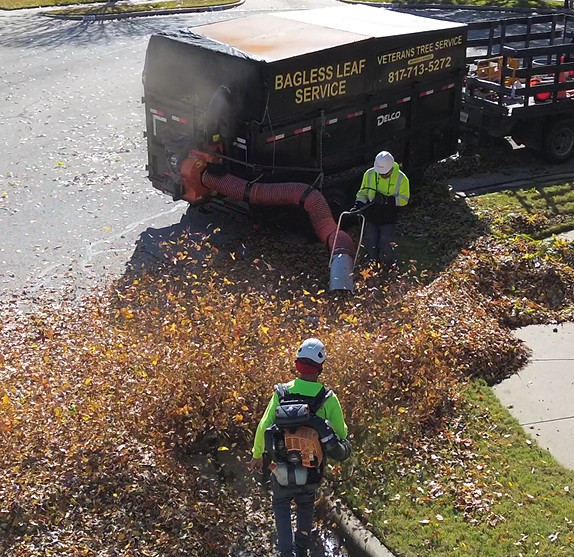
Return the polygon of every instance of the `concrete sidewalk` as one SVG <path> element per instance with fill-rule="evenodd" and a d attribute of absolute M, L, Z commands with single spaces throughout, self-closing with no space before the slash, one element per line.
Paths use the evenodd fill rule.
<path fill-rule="evenodd" d="M 574 469 L 574 322 L 557 325 L 533 325 L 516 330 L 516 334 L 533 352 L 528 364 L 518 373 L 497 385 L 494 390 L 500 401 L 507 406 L 512 414 L 541 448 L 547 449 L 559 463 L 568 468 Z"/>
<path fill-rule="evenodd" d="M 560 325 L 535 325 L 518 329 L 514 332 L 533 351 L 529 363 L 519 372 L 496 386 L 494 390 L 500 401 L 507 406 L 512 414 L 539 445 L 550 452 L 561 465 L 574 470 L 574 322 Z M 574 176 L 574 159 L 550 169 L 542 165 L 534 156 L 526 165 L 505 169 L 504 174 L 488 173 L 478 174 L 468 177 L 456 177 L 449 182 L 454 191 L 468 195 L 504 190 L 505 176 L 516 187 L 538 184 L 556 183 L 557 179 L 554 173 L 558 170 L 568 177 Z M 559 235 L 570 241 L 574 241 L 574 230 Z"/>

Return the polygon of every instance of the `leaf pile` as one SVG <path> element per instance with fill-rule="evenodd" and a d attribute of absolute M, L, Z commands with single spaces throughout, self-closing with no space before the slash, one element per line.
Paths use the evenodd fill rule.
<path fill-rule="evenodd" d="M 574 300 L 570 247 L 557 241 L 544 247 L 526 239 L 495 240 L 482 237 L 466 247 L 440 274 L 429 276 L 412 266 L 401 274 L 360 265 L 355 296 L 326 292 L 328 255 L 322 245 L 288 245 L 262 230 L 245 243 L 217 243 L 217 234 L 202 238 L 186 233 L 162 246 L 165 262 L 126 275 L 111 288 L 73 306 L 53 305 L 27 317 L 6 303 L 1 311 L 0 341 L 5 348 L 0 360 L 0 551 L 12 555 L 262 555 L 270 553 L 270 516 L 265 496 L 246 477 L 240 462 L 222 467 L 217 458 L 228 451 L 244 460 L 274 383 L 292 379 L 294 350 L 303 337 L 314 335 L 324 340 L 329 356 L 324 380 L 338 393 L 356 438 L 357 452 L 374 462 L 368 439 L 381 438 L 390 448 L 387 457 L 409 468 L 424 459 L 428 433 L 433 432 L 437 453 L 455 445 L 472 457 L 472 448 L 451 425 L 461 419 L 460 393 L 468 376 L 495 380 L 520 368 L 528 352 L 505 326 L 571 317 Z M 468 479 L 448 483 L 448 489 L 455 490 L 461 510 L 476 518 L 475 490 L 481 487 L 477 476 L 471 489 Z M 436 468 L 439 478 L 453 467 L 446 458 Z M 388 430 L 380 430 L 381 419 L 387 420 Z"/>

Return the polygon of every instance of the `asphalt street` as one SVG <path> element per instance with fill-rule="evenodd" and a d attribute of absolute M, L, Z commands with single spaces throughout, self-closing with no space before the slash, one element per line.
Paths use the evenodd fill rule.
<path fill-rule="evenodd" d="M 152 33 L 195 26 L 256 11 L 315 7 L 338 4 L 335 0 L 292 1 L 288 0 L 247 0 L 242 6 L 228 10 L 170 16 L 160 16 L 96 22 L 63 21 L 44 17 L 41 9 L 0 12 L 0 237 L 0 299 L 30 300 L 39 294 L 74 296 L 88 292 L 93 284 L 122 274 L 132 258 L 138 240 L 155 237 L 154 232 L 180 222 L 188 206 L 153 190 L 146 176 L 145 118 L 142 103 L 142 73 L 148 39 Z"/>

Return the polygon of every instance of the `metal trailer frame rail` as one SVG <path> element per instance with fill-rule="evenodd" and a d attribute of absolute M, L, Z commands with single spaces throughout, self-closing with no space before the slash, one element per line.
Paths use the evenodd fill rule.
<path fill-rule="evenodd" d="M 478 22 L 469 24 L 467 60 L 467 76 L 464 84 L 461 113 L 461 130 L 465 141 L 470 145 L 484 145 L 491 138 L 512 137 L 515 142 L 539 151 L 551 162 L 564 162 L 574 155 L 574 79 L 574 24 L 574 15 L 554 13 L 544 15 L 504 19 L 499 21 Z"/>

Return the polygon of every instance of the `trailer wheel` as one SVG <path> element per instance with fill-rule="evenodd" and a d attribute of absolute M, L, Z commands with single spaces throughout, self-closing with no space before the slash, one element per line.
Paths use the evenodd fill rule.
<path fill-rule="evenodd" d="M 334 219 L 337 220 L 342 212 L 349 210 L 354 201 L 354 196 L 350 196 L 349 192 L 342 187 L 336 186 L 329 189 L 325 194 L 326 199 Z"/>
<path fill-rule="evenodd" d="M 564 121 L 557 121 L 549 128 L 545 135 L 543 147 L 543 153 L 547 160 L 551 162 L 558 163 L 564 162 L 570 159 L 574 154 L 574 122 L 570 120 Z"/>

